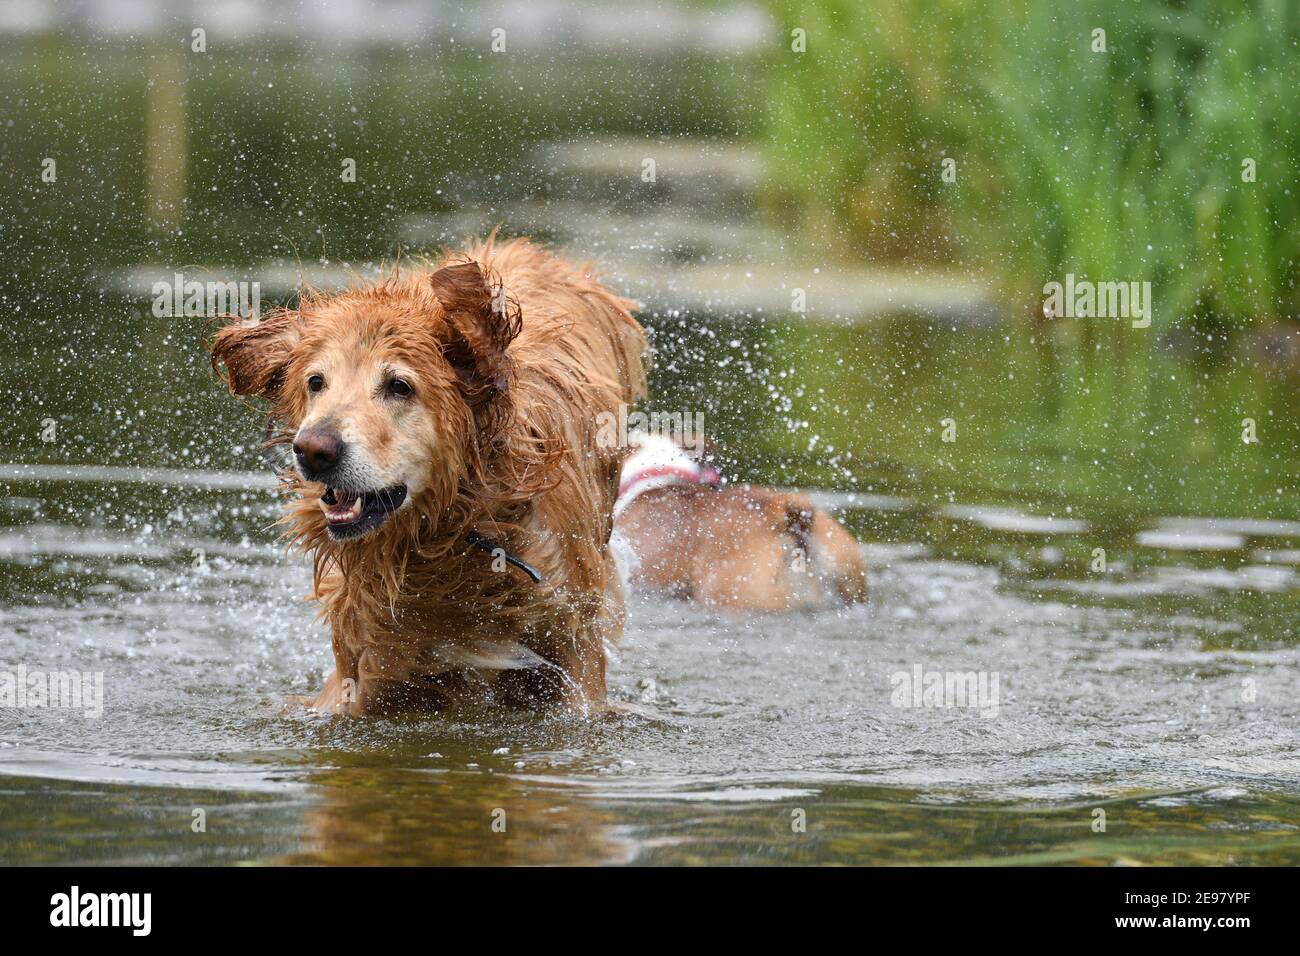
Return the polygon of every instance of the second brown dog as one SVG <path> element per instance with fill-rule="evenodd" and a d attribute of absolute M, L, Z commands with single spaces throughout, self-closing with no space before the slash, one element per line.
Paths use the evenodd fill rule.
<path fill-rule="evenodd" d="M 636 450 L 623 469 L 615 527 L 633 553 L 628 578 L 634 588 L 695 600 L 710 607 L 736 611 L 773 611 L 800 610 L 864 602 L 867 595 L 866 564 L 857 541 L 827 513 L 817 508 L 804 495 L 756 486 L 723 486 L 715 472 L 696 463 L 677 445 L 664 436 L 636 435 Z"/>

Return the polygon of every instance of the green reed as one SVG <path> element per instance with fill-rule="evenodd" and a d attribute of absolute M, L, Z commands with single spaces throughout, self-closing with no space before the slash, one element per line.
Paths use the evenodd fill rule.
<path fill-rule="evenodd" d="M 1296 317 L 1300 195 L 1295 163 L 1300 144 L 1300 10 L 1282 0 L 1193 0 L 1138 3 L 1115 0 L 971 2 L 967 0 L 883 0 L 867 5 L 844 0 L 772 1 L 783 32 L 807 30 L 807 53 L 782 52 L 770 62 L 769 205 L 774 214 L 795 218 L 813 239 L 855 254 L 923 262 L 955 262 L 989 277 L 1009 305 L 1040 308 L 1044 282 L 1071 274 L 1094 281 L 1145 280 L 1153 282 L 1156 330 L 1190 321 L 1198 327 L 1237 328 Z M 956 183 L 941 180 L 943 159 L 956 160 Z M 1096 28 L 1105 29 L 1107 52 L 1092 52 Z M 1256 182 L 1243 182 L 1243 161 L 1254 160 Z"/>

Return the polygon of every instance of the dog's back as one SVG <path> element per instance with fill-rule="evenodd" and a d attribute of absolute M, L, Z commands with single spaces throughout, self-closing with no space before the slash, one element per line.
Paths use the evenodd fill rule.
<path fill-rule="evenodd" d="M 531 624 L 523 614 L 520 623 L 528 633 L 523 647 L 545 660 L 542 671 L 509 667 L 496 683 L 524 698 L 551 696 L 533 686 L 549 666 L 566 674 L 562 695 L 589 703 L 604 702 L 604 652 L 618 643 L 623 627 L 623 592 L 609 543 L 623 452 L 615 445 L 600 442 L 601 415 L 614 416 L 645 393 L 645 333 L 630 313 L 635 304 L 606 290 L 586 266 L 575 266 L 522 239 L 499 244 L 491 240 L 469 246 L 466 254 L 498 282 L 509 307 L 517 307 L 524 320 L 510 347 L 514 422 L 507 431 L 545 449 L 550 478 L 541 492 L 531 495 L 518 522 L 524 533 L 516 538 L 522 557 L 542 573 L 548 607 L 544 618 Z M 505 454 L 500 459 L 506 468 L 526 457 Z"/>
<path fill-rule="evenodd" d="M 784 611 L 818 607 L 836 603 L 859 603 L 867 598 L 866 566 L 857 542 L 836 521 L 801 495 L 752 486 L 717 487 L 700 484 L 676 484 L 649 490 L 633 499 L 620 514 L 618 527 L 637 558 L 631 578 L 638 586 L 696 600 L 709 606 L 732 610 Z"/>
<path fill-rule="evenodd" d="M 621 408 L 637 400 L 645 391 L 644 355 L 646 344 L 643 330 L 629 312 L 636 304 L 606 290 L 586 266 L 576 267 L 523 240 L 495 244 L 491 239 L 468 248 L 468 255 L 490 274 L 499 276 L 503 293 L 516 303 L 524 319 L 510 350 L 515 377 L 512 385 L 519 429 L 547 437 L 564 453 L 555 473 L 567 493 L 542 495 L 530 502 L 541 526 L 550 531 L 538 557 L 546 564 L 552 556 L 565 581 L 583 591 L 605 591 L 608 571 L 604 545 L 610 537 L 622 452 L 617 446 L 599 441 L 601 414 L 617 416 Z"/>

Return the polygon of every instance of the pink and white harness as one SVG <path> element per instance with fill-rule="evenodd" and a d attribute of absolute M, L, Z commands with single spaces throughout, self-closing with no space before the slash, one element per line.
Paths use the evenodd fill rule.
<path fill-rule="evenodd" d="M 721 484 L 721 476 L 715 469 L 702 465 L 690 456 L 686 450 L 667 436 L 637 432 L 629 436 L 629 444 L 636 449 L 626 460 L 621 473 L 619 490 L 613 513 L 615 521 L 638 496 L 653 489 L 682 484 L 700 484 L 715 486 Z"/>

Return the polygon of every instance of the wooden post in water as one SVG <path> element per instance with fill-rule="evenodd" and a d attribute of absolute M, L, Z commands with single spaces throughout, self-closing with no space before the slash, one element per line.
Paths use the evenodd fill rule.
<path fill-rule="evenodd" d="M 186 190 L 187 140 L 185 101 L 186 67 L 184 61 L 185 49 L 175 37 L 165 37 L 154 44 L 146 90 L 144 159 L 145 163 L 146 217 L 150 226 L 160 232 L 174 232 L 182 223 Z"/>

